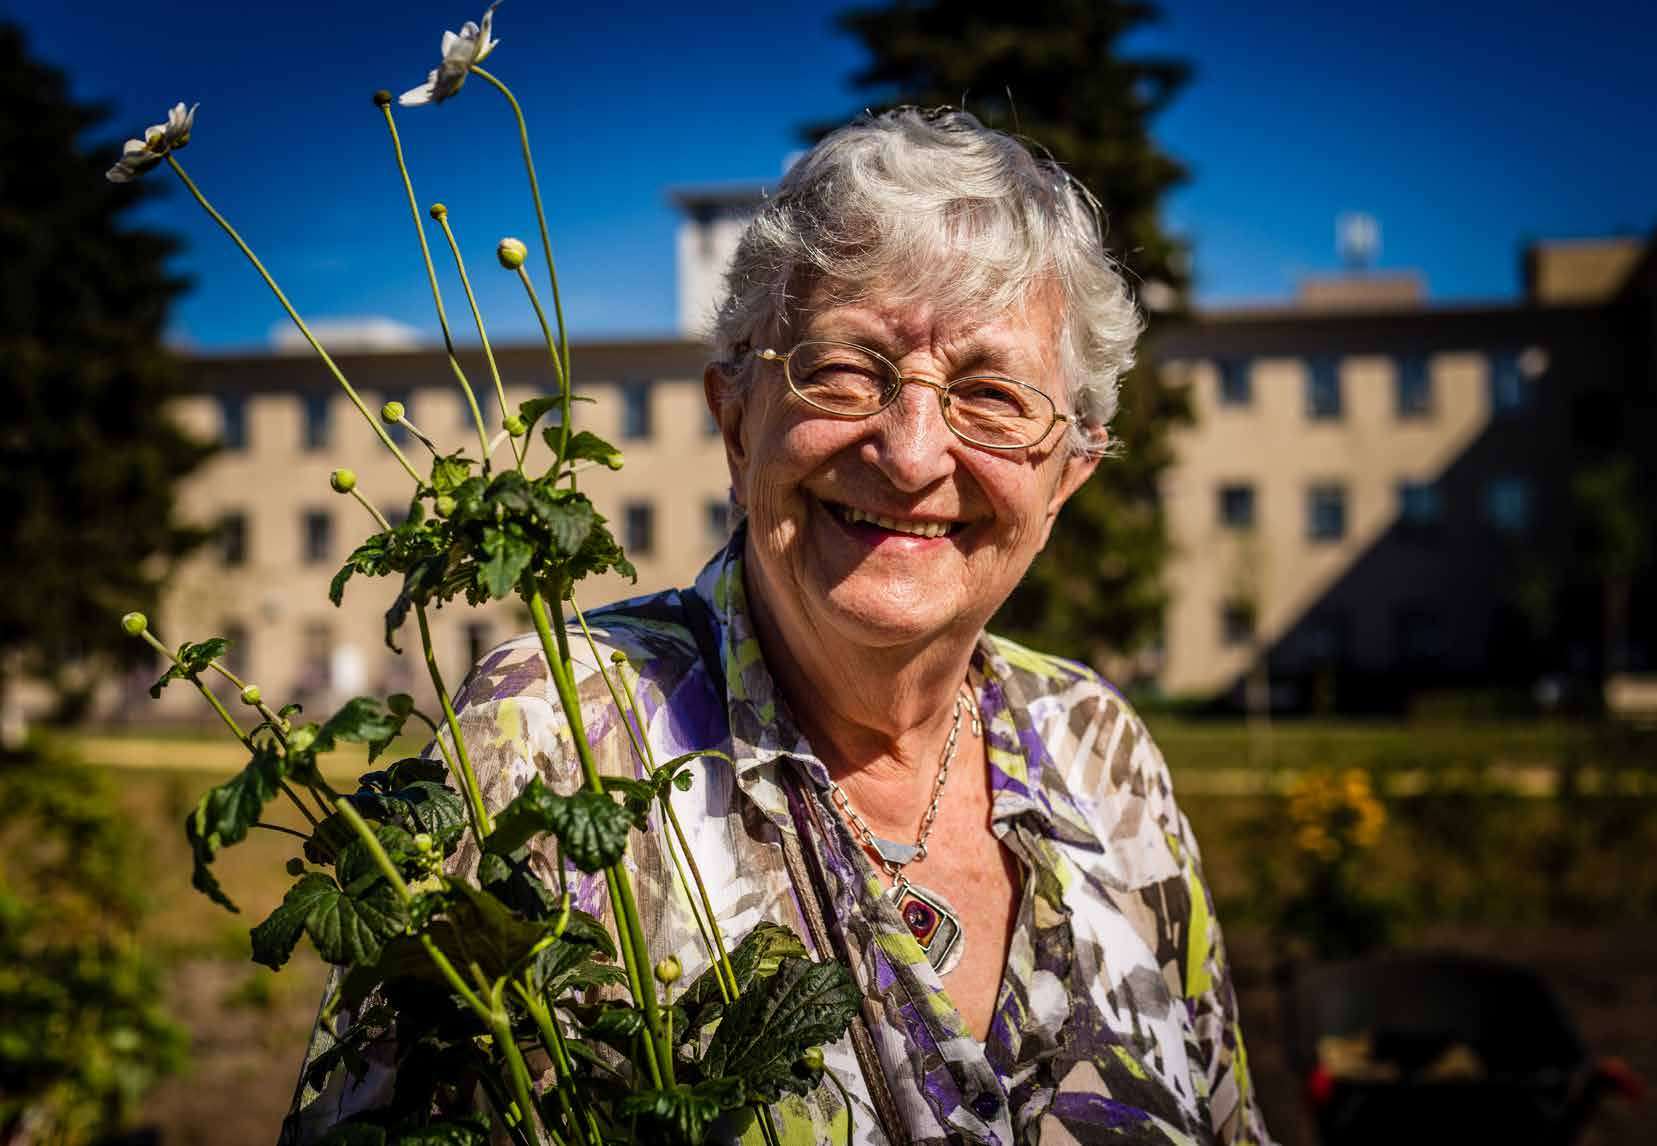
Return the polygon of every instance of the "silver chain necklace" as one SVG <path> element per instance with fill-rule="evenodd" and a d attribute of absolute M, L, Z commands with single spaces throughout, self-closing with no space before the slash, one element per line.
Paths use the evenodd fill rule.
<path fill-rule="evenodd" d="M 931 800 L 912 846 L 875 835 L 834 780 L 828 781 L 832 800 L 867 848 L 877 854 L 894 885 L 886 895 L 893 901 L 897 912 L 939 974 L 947 973 L 958 964 L 964 948 L 964 931 L 958 914 L 940 894 L 914 885 L 902 871 L 904 865 L 927 857 L 927 841 L 935 824 L 948 774 L 956 752 L 964 714 L 970 711 L 972 735 L 980 737 L 982 730 L 976 699 L 964 685 L 955 695 L 952 725 L 942 751 Z"/>

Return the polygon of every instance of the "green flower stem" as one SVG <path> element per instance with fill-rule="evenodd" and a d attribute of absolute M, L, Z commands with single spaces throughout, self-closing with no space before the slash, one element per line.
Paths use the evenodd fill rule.
<path fill-rule="evenodd" d="M 445 212 L 436 215 L 436 219 L 448 242 L 480 337 L 481 343 L 497 394 L 503 419 L 510 413 L 501 378 L 484 323 L 471 286 L 460 249 Z"/>
<path fill-rule="evenodd" d="M 410 890 L 373 832 L 348 800 L 339 804 L 339 813 L 356 833 L 376 865 L 395 891 L 400 901 L 406 905 L 413 899 Z"/>
<path fill-rule="evenodd" d="M 385 103 L 382 109 L 393 145 L 396 162 L 404 185 L 424 260 L 449 363 L 464 395 L 478 432 L 483 455 L 482 463 L 487 471 L 489 453 L 486 427 L 473 390 L 457 359 L 438 282 L 419 211 L 390 104 Z"/>
<path fill-rule="evenodd" d="M 507 1062 L 521 1120 L 530 1129 L 532 1141 L 539 1137 L 532 1132 L 538 1127 L 546 1130 L 556 1146 L 562 1146 L 562 1140 L 550 1126 L 545 1126 L 534 1098 L 533 1084 L 510 1022 L 502 997 L 505 979 L 493 984 L 490 997 L 490 1018 L 489 1023 L 494 1040 Z"/>
<path fill-rule="evenodd" d="M 664 841 L 690 905 L 710 961 L 716 966 L 716 981 L 726 1004 L 741 996 L 709 896 L 685 834 L 672 806 L 670 797 L 664 791 L 660 801 L 690 868 L 690 880 L 670 839 Z M 625 703 L 603 666 L 596 644 L 580 608 L 572 603 L 572 609 L 618 711 L 624 714 L 623 722 L 636 754 L 653 778 L 658 768 L 644 728 L 644 719 L 622 665 L 618 663 L 616 671 L 625 697 Z M 690 894 L 692 879 L 701 903 L 700 912 Z M 626 714 L 631 714 L 632 721 L 625 719 Z M 703 912 L 708 922 L 704 927 Z"/>
<path fill-rule="evenodd" d="M 350 493 L 371 516 L 382 532 L 390 532 L 393 528 L 380 510 L 369 502 L 357 488 L 353 487 Z"/>
<path fill-rule="evenodd" d="M 555 1078 L 554 1090 L 566 1123 L 580 1138 L 583 1143 L 595 1146 L 600 1142 L 599 1130 L 589 1108 L 582 1102 L 578 1111 L 571 1100 L 573 1065 L 562 1035 L 544 999 L 520 980 L 512 985 L 536 1025 L 541 1037 L 542 1044 L 553 1063 Z"/>
<path fill-rule="evenodd" d="M 565 380 L 564 393 L 563 420 L 565 427 L 569 425 L 570 352 L 555 263 L 553 258 L 543 204 L 534 167 L 526 124 L 520 105 L 508 87 L 490 72 L 474 65 L 472 73 L 494 86 L 506 99 L 511 107 L 519 129 L 520 141 L 535 208 L 552 290 L 561 354 L 560 376 Z"/>
<path fill-rule="evenodd" d="M 433 440 L 405 416 L 397 419 L 395 423 L 405 429 L 428 449 L 435 458 L 442 455 Z"/>
<path fill-rule="evenodd" d="M 673 1085 L 672 1059 L 661 1044 L 662 1025 L 654 992 L 649 983 L 650 967 L 649 954 L 632 889 L 623 862 L 618 862 L 606 869 L 606 879 L 622 940 L 620 944 L 635 1001 L 643 1008 L 651 1038 L 646 1045 L 656 1086 Z M 586 783 L 594 791 L 602 795 L 604 787 L 585 732 L 580 705 L 571 674 L 568 644 L 561 614 L 557 628 L 552 627 L 545 599 L 537 588 L 526 599 L 569 727 Z"/>
<path fill-rule="evenodd" d="M 459 764 L 458 776 L 465 790 L 472 829 L 479 846 L 492 830 L 492 822 L 482 800 L 481 792 L 469 758 L 450 696 L 444 684 L 432 644 L 427 614 L 424 604 L 415 604 L 424 657 L 450 733 L 455 760 L 448 760 L 448 752 L 443 753 L 453 772 L 455 762 Z"/>
<path fill-rule="evenodd" d="M 824 1074 L 834 1085 L 841 1095 L 848 1120 L 846 1146 L 853 1146 L 855 1139 L 855 1122 L 851 1097 L 845 1085 L 832 1070 L 825 1069 Z"/>
<path fill-rule="evenodd" d="M 285 827 L 260 821 L 253 823 L 252 827 L 290 835 L 308 842 L 311 838 L 308 834 Z"/>
<path fill-rule="evenodd" d="M 549 326 L 546 316 L 526 267 L 521 264 L 516 271 L 536 315 L 546 343 L 560 389 L 564 388 L 568 381 L 563 372 L 563 366 L 559 356 L 554 336 Z"/>
<path fill-rule="evenodd" d="M 300 799 L 299 795 L 285 779 L 279 782 L 280 786 L 304 817 L 311 825 L 314 830 L 320 827 L 320 822 Z M 317 799 L 320 805 L 321 801 L 314 791 L 312 791 L 313 799 Z M 326 808 L 323 815 L 327 815 Z"/>
<path fill-rule="evenodd" d="M 780 1138 L 776 1129 L 772 1122 L 769 1108 L 756 1102 L 752 1107 L 755 1109 L 762 1136 L 768 1146 L 781 1146 Z"/>
<path fill-rule="evenodd" d="M 383 443 L 418 486 L 424 484 L 423 479 L 392 440 L 291 304 L 274 279 L 251 249 L 231 225 L 210 203 L 170 152 L 165 159 L 195 199 L 226 233 L 258 272 L 303 336 L 321 358 L 357 409 L 373 428 Z"/>

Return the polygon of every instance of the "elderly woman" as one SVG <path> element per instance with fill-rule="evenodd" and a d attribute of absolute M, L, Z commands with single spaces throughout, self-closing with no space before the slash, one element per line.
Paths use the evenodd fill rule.
<path fill-rule="evenodd" d="M 962 112 L 903 110 L 861 120 L 830 135 L 796 164 L 750 226 L 735 256 L 703 386 L 724 439 L 738 528 L 690 588 L 615 605 L 588 616 L 602 653 L 628 657 L 657 759 L 716 746 L 734 761 L 704 759 L 681 813 L 722 929 L 733 940 L 764 919 L 782 922 L 852 968 L 866 998 L 863 1017 L 825 1059 L 848 1089 L 858 1143 L 1264 1142 L 1267 1136 L 1249 1079 L 1234 995 L 1198 852 L 1157 749 L 1124 699 L 1089 669 L 985 634 L 984 627 L 1044 545 L 1060 509 L 1097 466 L 1140 322 L 1123 280 L 1103 250 L 1090 196 L 1060 169 Z M 502 805 L 535 774 L 568 791 L 578 783 L 570 741 L 533 634 L 491 652 L 467 683 L 462 723 L 489 799 Z M 649 838 L 634 848 L 646 933 L 694 972 L 707 961 L 658 844 Z M 847 1113 L 835 1087 L 777 1107 L 785 1142 L 845 1142 Z M 590 669 L 581 689 L 601 766 L 631 776 L 634 754 L 600 677 Z M 603 889 L 592 876 L 581 906 L 603 912 Z"/>

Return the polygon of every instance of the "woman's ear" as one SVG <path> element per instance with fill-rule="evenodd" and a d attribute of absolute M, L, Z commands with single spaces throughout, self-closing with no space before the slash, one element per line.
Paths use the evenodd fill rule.
<path fill-rule="evenodd" d="M 731 377 L 726 373 L 725 364 L 710 361 L 704 369 L 704 397 L 711 415 L 719 428 L 726 452 L 733 500 L 739 505 L 746 505 L 745 483 L 748 458 L 743 435 L 745 404 L 743 396 L 735 391 Z"/>
<path fill-rule="evenodd" d="M 1092 443 L 1094 450 L 1084 452 L 1067 443 L 1062 447 L 1066 453 L 1053 489 L 1043 527 L 1042 546 L 1045 547 L 1055 521 L 1062 507 L 1093 473 L 1109 440 L 1108 428 L 1095 426 L 1084 427 Z"/>

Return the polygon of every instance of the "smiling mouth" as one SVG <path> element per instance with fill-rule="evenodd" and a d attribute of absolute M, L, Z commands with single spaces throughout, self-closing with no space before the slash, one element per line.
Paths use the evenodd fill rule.
<path fill-rule="evenodd" d="M 966 528 L 968 523 L 964 521 L 915 521 L 875 514 L 850 506 L 824 501 L 823 505 L 844 525 L 872 525 L 884 530 L 925 538 L 939 538 L 957 533 Z"/>

